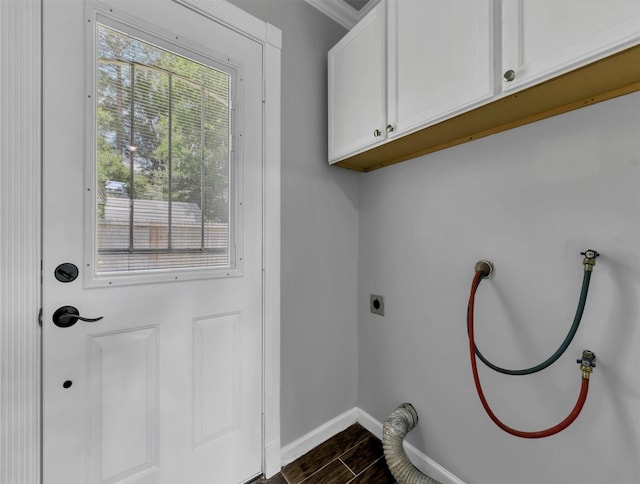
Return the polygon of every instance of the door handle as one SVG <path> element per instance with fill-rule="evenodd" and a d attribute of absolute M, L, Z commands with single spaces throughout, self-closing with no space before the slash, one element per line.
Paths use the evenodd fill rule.
<path fill-rule="evenodd" d="M 70 306 L 62 306 L 55 311 L 52 318 L 55 325 L 62 328 L 66 328 L 72 326 L 79 320 L 87 322 L 95 322 L 104 318 L 102 316 L 95 318 L 88 318 L 80 316 L 79 312 L 76 307 Z"/>

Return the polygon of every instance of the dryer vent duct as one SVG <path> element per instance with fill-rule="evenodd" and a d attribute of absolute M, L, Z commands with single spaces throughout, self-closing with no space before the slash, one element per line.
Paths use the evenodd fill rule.
<path fill-rule="evenodd" d="M 418 421 L 418 416 L 414 407 L 409 403 L 403 403 L 387 419 L 383 427 L 383 446 L 386 463 L 398 484 L 441 484 L 441 483 L 424 474 L 411 463 L 403 447 L 403 441 L 408 432 L 416 426 Z"/>

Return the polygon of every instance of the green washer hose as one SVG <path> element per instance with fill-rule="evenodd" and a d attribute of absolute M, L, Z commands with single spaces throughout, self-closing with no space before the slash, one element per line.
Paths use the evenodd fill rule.
<path fill-rule="evenodd" d="M 590 280 L 591 275 L 591 271 L 585 269 L 580 297 L 573 323 L 566 337 L 556 352 L 543 362 L 530 368 L 519 370 L 511 370 L 499 367 L 486 359 L 482 354 L 475 344 L 475 355 L 488 367 L 498 372 L 509 375 L 529 375 L 540 371 L 548 367 L 560 358 L 570 344 L 578 330 L 582 317 L 586 303 Z M 478 285 L 483 278 L 488 274 L 483 274 L 478 281 Z"/>

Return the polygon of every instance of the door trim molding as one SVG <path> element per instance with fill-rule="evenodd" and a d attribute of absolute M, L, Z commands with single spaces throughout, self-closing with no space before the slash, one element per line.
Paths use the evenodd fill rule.
<path fill-rule="evenodd" d="M 281 456 L 280 423 L 280 320 L 281 216 L 281 59 L 282 35 L 280 30 L 267 23 L 266 27 L 264 46 L 265 85 L 264 138 L 263 201 L 263 321 L 264 327 L 263 348 L 264 370 L 263 377 L 263 409 L 265 416 L 263 426 L 263 472 L 268 479 L 280 471 Z"/>
<path fill-rule="evenodd" d="M 41 53 L 41 1 L 0 2 L 0 134 L 0 399 L 0 482 L 16 482 L 31 484 L 40 483 L 40 329 L 38 323 L 38 311 L 41 305 L 40 275 L 41 245 Z"/>
<path fill-rule="evenodd" d="M 2 368 L 0 378 L 0 482 L 40 483 L 41 469 L 41 445 L 40 330 L 37 324 L 37 313 L 41 303 L 41 191 L 42 89 L 41 70 L 42 48 L 42 1 L 24 1 L 20 2 L 0 2 L 0 156 L 0 363 Z M 281 33 L 279 29 L 256 18 L 225 1 L 173 0 L 237 31 L 263 45 L 264 79 L 263 234 L 263 471 L 268 478 L 280 470 L 280 207 Z"/>

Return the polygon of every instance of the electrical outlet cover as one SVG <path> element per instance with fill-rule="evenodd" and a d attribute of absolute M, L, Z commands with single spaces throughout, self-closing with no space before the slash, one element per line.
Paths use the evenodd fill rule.
<path fill-rule="evenodd" d="M 384 296 L 371 294 L 370 297 L 370 309 L 371 313 L 379 315 L 384 317 Z"/>

